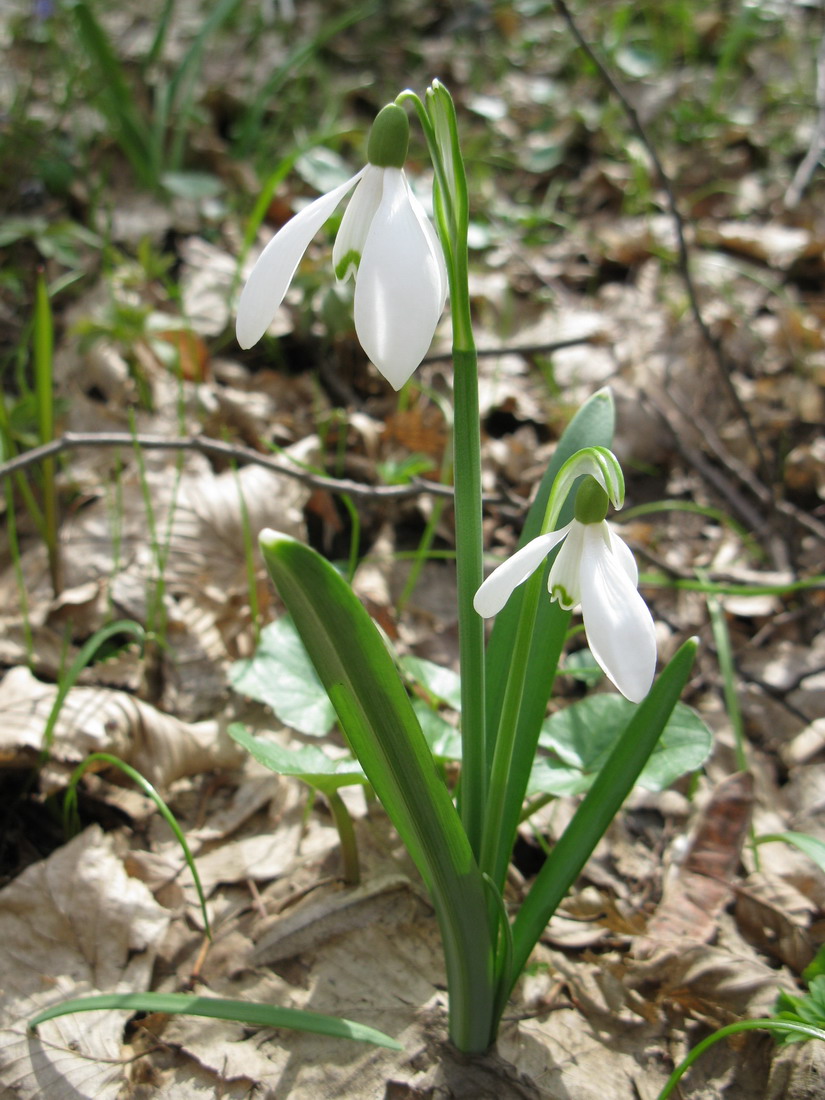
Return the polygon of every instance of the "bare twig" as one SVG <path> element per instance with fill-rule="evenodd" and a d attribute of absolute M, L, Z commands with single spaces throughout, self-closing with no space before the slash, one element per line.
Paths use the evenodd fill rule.
<path fill-rule="evenodd" d="M 817 60 L 816 100 L 818 111 L 817 121 L 808 151 L 798 167 L 793 179 L 784 196 L 784 205 L 789 210 L 797 207 L 825 150 L 825 34 L 820 42 Z"/>
<path fill-rule="evenodd" d="M 536 344 L 506 346 L 495 348 L 477 348 L 476 353 L 478 358 L 488 358 L 501 357 L 507 355 L 519 355 L 527 357 L 537 355 L 548 354 L 571 347 L 594 342 L 592 336 L 583 336 Z M 443 361 L 452 361 L 453 353 L 450 349 L 443 352 L 431 354 L 425 357 L 423 363 L 431 363 Z"/>
<path fill-rule="evenodd" d="M 654 144 L 647 133 L 627 95 L 603 62 L 595 53 L 583 36 L 564 0 L 554 0 L 555 7 L 567 25 L 576 42 L 596 68 L 603 81 L 621 105 L 633 130 L 649 155 L 665 197 L 667 209 L 674 226 L 677 242 L 677 266 L 686 290 L 691 311 L 704 343 L 711 353 L 726 391 L 744 426 L 760 467 L 760 476 L 767 485 L 771 480 L 758 439 L 749 416 L 731 378 L 733 366 L 719 340 L 713 334 L 703 316 L 691 270 L 689 253 L 685 232 L 685 223 L 678 206 L 671 181 L 661 162 Z"/>
<path fill-rule="evenodd" d="M 362 498 L 398 500 L 424 494 L 448 498 L 453 496 L 453 486 L 439 484 L 422 478 L 415 478 L 405 485 L 370 485 L 348 479 L 335 478 L 313 473 L 259 453 L 249 448 L 232 444 L 205 436 L 165 437 L 154 435 L 111 432 L 103 433 L 84 433 L 68 432 L 48 443 L 31 449 L 0 465 L 0 477 L 8 476 L 64 452 L 85 448 L 110 448 L 138 446 L 146 450 L 161 450 L 194 452 L 214 457 L 218 457 L 244 465 L 257 465 L 283 476 L 297 480 L 311 487 Z M 487 503 L 501 502 L 502 497 L 485 497 Z"/>

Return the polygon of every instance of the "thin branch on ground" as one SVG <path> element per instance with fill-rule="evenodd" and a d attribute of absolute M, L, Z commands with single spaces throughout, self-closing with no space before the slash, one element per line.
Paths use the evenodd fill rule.
<path fill-rule="evenodd" d="M 519 355 L 525 357 L 550 354 L 567 348 L 595 342 L 592 336 L 585 337 L 573 337 L 566 339 L 536 344 L 505 346 L 493 348 L 477 348 L 476 352 L 478 359 L 502 357 L 506 355 Z M 453 355 L 451 349 L 446 351 L 432 354 L 426 356 L 422 363 L 432 363 L 444 361 L 452 361 Z"/>
<path fill-rule="evenodd" d="M 576 42 L 596 68 L 602 80 L 620 104 L 633 130 L 649 155 L 665 198 L 666 206 L 674 226 L 677 242 L 677 268 L 684 284 L 694 320 L 705 344 L 711 353 L 726 391 L 737 414 L 741 419 L 757 458 L 762 480 L 769 486 L 771 479 L 754 427 L 731 377 L 734 368 L 721 343 L 711 331 L 703 315 L 691 269 L 689 252 L 685 232 L 685 222 L 677 203 L 673 186 L 654 145 L 628 96 L 603 62 L 585 39 L 564 0 L 554 0 L 555 7 L 567 25 Z"/>
<path fill-rule="evenodd" d="M 6 477 L 62 453 L 85 448 L 131 448 L 136 445 L 146 450 L 160 450 L 193 452 L 245 465 L 257 465 L 280 475 L 299 481 L 312 488 L 363 498 L 386 500 L 398 500 L 425 494 L 452 499 L 453 487 L 414 477 L 407 485 L 371 485 L 349 479 L 333 478 L 290 465 L 246 447 L 200 435 L 170 438 L 148 434 L 133 434 L 124 432 L 90 433 L 68 432 L 50 442 L 26 451 L 0 465 L 0 477 Z M 502 495 L 485 496 L 485 503 L 502 503 Z"/>

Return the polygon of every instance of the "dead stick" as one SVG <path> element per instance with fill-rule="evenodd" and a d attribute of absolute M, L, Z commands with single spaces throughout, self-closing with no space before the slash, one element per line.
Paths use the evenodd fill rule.
<path fill-rule="evenodd" d="M 221 457 L 230 461 L 260 466 L 273 472 L 299 481 L 311 487 L 363 498 L 402 499 L 424 494 L 452 498 L 454 488 L 417 477 L 405 485 L 369 485 L 349 479 L 334 478 L 293 467 L 248 448 L 201 435 L 170 438 L 147 434 L 133 434 L 125 432 L 89 433 L 67 432 L 48 443 L 28 450 L 0 465 L 0 477 L 6 477 L 61 453 L 84 448 L 130 448 L 136 445 L 146 450 L 163 450 L 192 452 Z M 487 496 L 486 503 L 499 503 L 502 497 Z"/>
<path fill-rule="evenodd" d="M 768 485 L 771 480 L 758 439 L 749 416 L 731 378 L 733 367 L 720 342 L 712 333 L 705 320 L 699 303 L 695 284 L 691 273 L 689 253 L 684 229 L 685 223 L 677 204 L 672 184 L 653 143 L 626 94 L 601 59 L 597 56 L 580 31 L 564 0 L 554 0 L 555 6 L 579 46 L 596 68 L 604 82 L 619 102 L 637 136 L 647 150 L 664 193 L 668 212 L 674 225 L 677 241 L 677 266 L 687 293 L 692 315 L 704 342 L 710 351 L 726 390 L 737 413 L 744 425 L 751 444 L 755 452 L 763 481 Z"/>

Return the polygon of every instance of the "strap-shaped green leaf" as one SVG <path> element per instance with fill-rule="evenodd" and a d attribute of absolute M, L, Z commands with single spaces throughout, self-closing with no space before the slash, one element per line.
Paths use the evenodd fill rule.
<path fill-rule="evenodd" d="M 308 547 L 288 537 L 266 530 L 260 538 L 264 560 L 333 704 L 349 744 L 413 858 L 431 894 L 442 931 L 451 1004 L 451 1037 L 458 1048 L 470 1053 L 485 1050 L 490 1043 L 494 996 L 493 949 L 486 914 L 486 896 L 481 876 L 448 791 L 438 773 L 409 698 L 385 642 L 366 610 L 332 565 Z"/>
<path fill-rule="evenodd" d="M 397 1041 L 374 1028 L 356 1022 L 311 1011 L 254 1002 L 201 996 L 195 994 L 142 992 L 127 994 L 103 994 L 65 1000 L 42 1011 L 30 1021 L 29 1028 L 33 1030 L 46 1021 L 71 1013 L 104 1010 L 126 1009 L 136 1012 L 156 1012 L 168 1014 L 182 1014 L 241 1022 L 257 1027 L 288 1028 L 335 1037 L 367 1042 L 397 1050 L 403 1049 Z"/>
<path fill-rule="evenodd" d="M 513 928 L 513 965 L 511 984 L 516 980 L 546 924 L 567 892 L 634 785 L 665 727 L 690 675 L 697 647 L 696 639 L 691 639 L 683 644 L 655 682 L 649 694 L 639 705 L 578 809 L 538 874 L 516 918 Z"/>
<path fill-rule="evenodd" d="M 505 808 L 497 859 L 487 870 L 498 887 L 502 888 L 547 706 L 571 614 L 547 598 L 540 601 L 533 634 L 520 713 L 505 799 Z M 539 535 L 552 485 L 563 464 L 579 450 L 589 446 L 611 446 L 616 415 L 610 391 L 602 390 L 593 395 L 579 410 L 563 434 L 553 458 L 546 471 L 524 526 L 519 547 Z M 507 682 L 510 660 L 514 651 L 520 616 L 527 586 L 517 588 L 496 618 L 487 649 L 488 730 L 497 731 Z M 567 505 L 563 508 L 557 527 L 570 522 L 575 494 L 571 493 Z M 544 574 L 545 580 L 554 555 L 550 555 Z"/>

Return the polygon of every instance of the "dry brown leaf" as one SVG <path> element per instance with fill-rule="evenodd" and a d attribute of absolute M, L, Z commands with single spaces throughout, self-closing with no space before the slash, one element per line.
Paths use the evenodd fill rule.
<path fill-rule="evenodd" d="M 799 975 L 815 955 L 815 947 L 808 932 L 809 925 L 818 908 L 790 884 L 776 877 L 754 872 L 737 890 L 735 912 L 737 923 L 745 936 L 767 954 L 775 957 Z"/>
<path fill-rule="evenodd" d="M 66 998 L 104 992 L 141 992 L 149 987 L 155 948 L 168 923 L 169 913 L 159 906 L 143 884 L 128 877 L 110 839 L 95 825 L 39 863 L 32 865 L 0 893 L 0 1022 L 0 1083 L 19 1100 L 72 1097 L 112 1100 L 118 1095 L 123 1073 L 121 1040 L 128 1012 L 108 1011 L 66 1016 L 41 1025 L 36 1037 L 26 1034 L 27 1021 L 39 1011 Z"/>
<path fill-rule="evenodd" d="M 69 692 L 59 713 L 48 763 L 40 775 L 43 790 L 56 789 L 66 782 L 67 772 L 92 752 L 108 752 L 133 765 L 151 783 L 164 789 L 177 778 L 221 767 L 236 767 L 244 755 L 227 734 L 224 722 L 184 723 L 123 692 L 102 688 L 76 687 Z M 27 668 L 18 667 L 9 671 L 0 683 L 0 713 L 4 716 L 0 731 L 0 762 L 6 766 L 27 767 L 37 760 L 43 748 L 44 730 L 58 691 L 56 686 L 38 681 Z"/>
<path fill-rule="evenodd" d="M 257 964 L 270 964 L 316 949 L 332 937 L 362 929 L 408 922 L 427 908 L 406 876 L 397 874 L 370 881 L 354 888 L 336 886 L 313 895 L 284 915 L 266 923 L 255 935 L 257 943 L 253 958 Z"/>
<path fill-rule="evenodd" d="M 674 879 L 666 882 L 662 901 L 648 924 L 645 935 L 634 946 L 634 953 L 641 958 L 663 950 L 683 950 L 686 943 L 711 940 L 715 934 L 717 917 L 733 897 L 732 880 L 739 866 L 742 846 L 750 819 L 753 797 L 753 781 L 750 775 L 739 772 L 718 785 L 702 814 L 696 833 L 686 856 Z"/>

